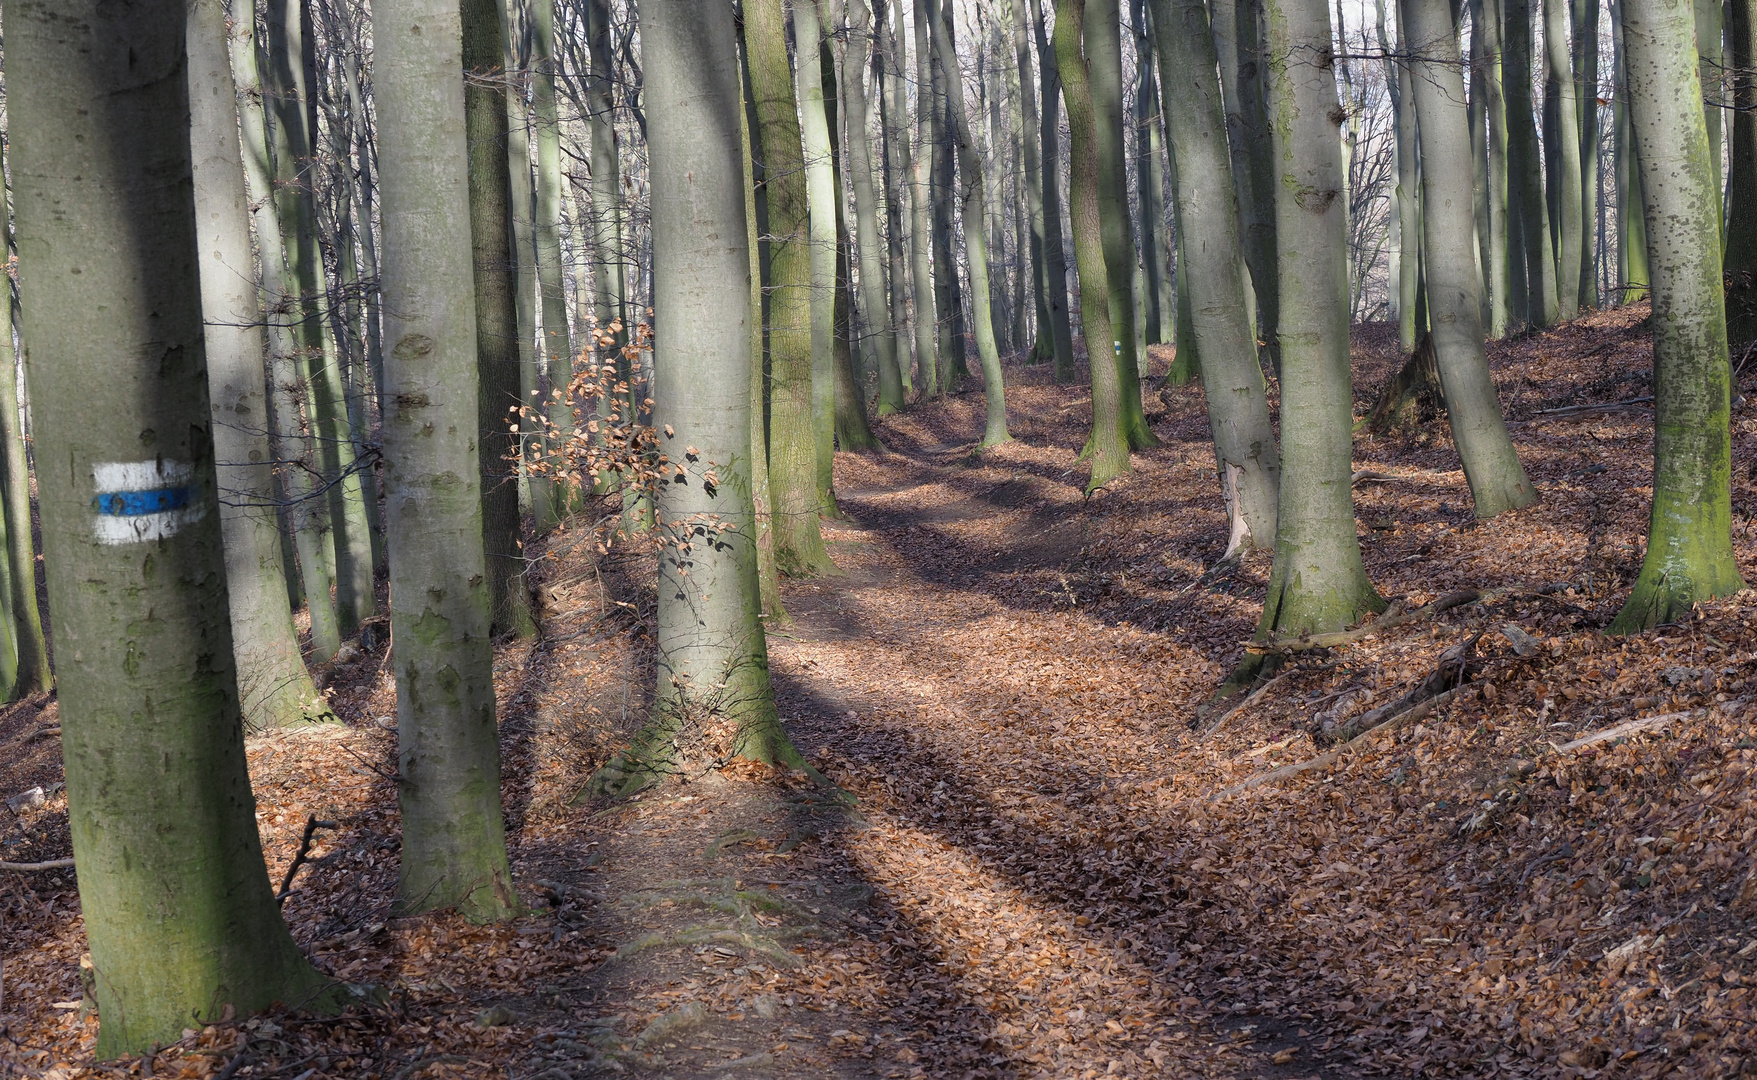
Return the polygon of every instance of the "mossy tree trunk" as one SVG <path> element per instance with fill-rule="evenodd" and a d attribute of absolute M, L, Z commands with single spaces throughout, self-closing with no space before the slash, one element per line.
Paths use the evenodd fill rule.
<path fill-rule="evenodd" d="M 1668 623 L 1688 613 L 1694 602 L 1729 595 L 1744 587 L 1732 554 L 1730 490 L 1730 368 L 1726 341 L 1719 238 L 1719 181 L 1709 149 L 1693 35 L 1694 21 L 1689 0 L 1622 0 L 1630 117 L 1641 176 L 1653 299 L 1655 442 L 1653 496 L 1646 555 L 1631 596 L 1608 629 L 1612 633 L 1630 633 Z"/>
<path fill-rule="evenodd" d="M 1485 353 L 1476 254 L 1473 172 L 1458 33 L 1448 0 L 1402 0 L 1399 13 L 1407 48 L 1409 76 L 1423 165 L 1423 241 L 1429 324 L 1452 436 L 1472 492 L 1477 517 L 1485 518 L 1537 502 L 1537 494 L 1525 474 L 1507 430 Z"/>
<path fill-rule="evenodd" d="M 1349 360 L 1349 317 L 1341 147 L 1329 12 L 1324 0 L 1267 0 L 1270 124 L 1275 171 L 1276 233 L 1280 247 L 1281 448 L 1282 471 L 1274 561 L 1258 635 L 1263 638 L 1285 633 L 1322 632 L 1340 628 L 1385 605 L 1364 573 L 1352 501 L 1352 401 Z"/>
<path fill-rule="evenodd" d="M 1509 201 L 1523 247 L 1525 309 L 1516 314 L 1529 327 L 1540 328 L 1552 325 L 1558 319 L 1559 305 L 1553 246 L 1543 183 L 1541 153 L 1533 110 L 1533 42 L 1531 0 L 1503 0 L 1503 93 L 1508 130 Z"/>
<path fill-rule="evenodd" d="M 227 13 L 223 0 L 199 0 L 189 6 L 190 123 L 209 393 L 214 412 L 213 435 L 235 663 L 244 720 L 257 728 L 336 719 L 315 687 L 301 654 L 288 597 L 274 497 L 273 466 L 264 364 L 268 344 L 262 298 L 256 286 L 249 211 L 239 136 L 239 106 L 228 51 Z"/>
<path fill-rule="evenodd" d="M 502 0 L 461 0 L 462 58 L 466 74 L 465 108 L 475 303 L 483 538 L 491 608 L 491 633 L 531 634 L 536 630 L 525 573 L 518 491 L 519 435 L 509 428 L 518 421 L 522 385 L 514 253 L 511 232 L 511 177 L 505 149 L 509 123 L 506 84 L 502 81 L 506 14 Z"/>
<path fill-rule="evenodd" d="M 386 519 L 390 550 L 402 840 L 397 906 L 406 913 L 453 907 L 473 921 L 503 920 L 517 911 L 505 841 L 479 484 L 477 358 L 460 12 L 457 0 L 378 0 L 374 7 L 375 83 L 379 119 L 384 250 Z"/>
<path fill-rule="evenodd" d="M 1179 341 L 1179 351 L 1193 344 L 1202 358 L 1204 386 L 1219 475 L 1232 523 L 1228 549 L 1272 546 L 1276 532 L 1279 466 L 1263 375 L 1248 314 L 1240 252 L 1239 223 L 1215 48 L 1204 0 L 1157 0 L 1153 14 L 1170 144 L 1177 164 L 1174 194 L 1184 229 L 1180 297 L 1187 295 L 1195 342 Z"/>
<path fill-rule="evenodd" d="M 100 1061 L 174 1042 L 189 1024 L 217 1021 L 229 1005 L 243 1016 L 281 1001 L 301 1008 L 336 1004 L 333 984 L 302 957 L 276 909 L 254 817 L 234 670 L 205 362 L 192 182 L 183 0 L 128 5 L 60 0 L 7 7 L 7 91 L 29 359 L 27 374 L 43 468 L 39 497 L 60 673 L 61 744 L 84 930 L 95 970 L 100 1026 L 95 1052 Z"/>

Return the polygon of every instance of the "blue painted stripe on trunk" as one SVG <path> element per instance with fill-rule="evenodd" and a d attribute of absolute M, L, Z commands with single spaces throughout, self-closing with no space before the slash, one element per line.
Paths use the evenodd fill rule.
<path fill-rule="evenodd" d="M 183 486 L 140 491 L 113 492 L 100 494 L 93 498 L 93 508 L 99 514 L 125 517 L 138 516 L 180 509 L 190 503 L 191 487 Z"/>

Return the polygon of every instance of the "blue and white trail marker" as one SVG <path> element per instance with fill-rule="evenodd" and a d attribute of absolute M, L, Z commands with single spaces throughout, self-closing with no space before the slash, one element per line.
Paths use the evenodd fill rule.
<path fill-rule="evenodd" d="M 95 494 L 92 500 L 95 536 L 100 543 L 111 545 L 131 544 L 168 538 L 205 515 L 207 507 L 193 481 L 193 467 L 187 463 L 161 459 L 155 461 L 95 464 L 92 470 Z"/>

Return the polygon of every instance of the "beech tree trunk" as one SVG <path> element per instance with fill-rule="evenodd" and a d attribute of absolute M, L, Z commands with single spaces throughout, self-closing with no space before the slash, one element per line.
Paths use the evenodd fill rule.
<path fill-rule="evenodd" d="M 865 0 L 848 0 L 849 37 L 841 72 L 846 115 L 849 178 L 855 201 L 856 241 L 863 312 L 878 360 L 878 410 L 880 417 L 903 407 L 903 393 L 895 330 L 885 288 L 885 275 L 881 257 L 883 249 L 878 230 L 878 202 L 873 183 L 875 172 L 869 132 L 870 111 L 865 84 L 866 61 L 873 55 L 872 14 Z"/>
<path fill-rule="evenodd" d="M 1040 168 L 1044 221 L 1043 242 L 1045 258 L 1043 287 L 1054 349 L 1053 377 L 1058 382 L 1071 382 L 1075 377 L 1071 317 L 1069 310 L 1060 178 L 1060 107 L 1062 88 L 1056 49 L 1050 42 L 1045 26 L 1041 0 L 1019 0 L 1030 6 L 1034 39 L 1041 62 Z"/>
<path fill-rule="evenodd" d="M 1554 166 L 1548 179 L 1554 194 L 1551 200 L 1558 219 L 1554 224 L 1558 315 L 1563 320 L 1574 318 L 1579 311 L 1579 294 L 1584 264 L 1585 222 L 1581 185 L 1580 109 L 1567 35 L 1569 20 L 1568 0 L 1542 0 L 1545 23 L 1545 113 L 1553 117 Z"/>
<path fill-rule="evenodd" d="M 1695 22 L 1688 0 L 1621 0 L 1630 118 L 1638 152 L 1652 281 L 1654 352 L 1655 448 L 1652 503 L 1646 556 L 1630 597 L 1607 630 L 1626 634 L 1676 621 L 1698 601 L 1727 596 L 1744 587 L 1731 550 L 1730 457 L 1730 367 L 1726 340 L 1719 243 L 1719 181 L 1709 149 L 1693 33 Z"/>
<path fill-rule="evenodd" d="M 479 482 L 476 326 L 462 70 L 460 11 L 456 0 L 377 0 L 373 17 L 382 188 L 384 317 L 386 336 L 384 446 L 398 729 L 398 788 L 403 834 L 397 906 L 404 913 L 454 907 L 473 922 L 505 920 L 518 910 L 505 844 Z"/>
<path fill-rule="evenodd" d="M 1247 265 L 1256 312 L 1255 332 L 1279 371 L 1277 335 L 1280 301 L 1272 154 L 1266 95 L 1267 73 L 1262 59 L 1266 45 L 1263 0 L 1213 0 L 1212 19 L 1227 119 L 1234 185 L 1237 191 L 1244 258 Z"/>
<path fill-rule="evenodd" d="M 83 925 L 94 967 L 100 1024 L 95 1052 L 100 1061 L 174 1042 L 186 1026 L 218 1020 L 229 1005 L 242 1017 L 276 1003 L 335 1008 L 344 995 L 302 957 L 277 911 L 253 814 L 235 676 L 205 366 L 189 134 L 184 1 L 129 4 L 60 0 L 7 7 L 7 98 L 29 356 L 27 373 L 41 461 L 39 499 L 60 670 L 61 745 Z"/>
<path fill-rule="evenodd" d="M 1537 502 L 1537 495 L 1522 467 L 1507 430 L 1485 353 L 1475 252 L 1472 162 L 1457 28 L 1448 0 L 1402 0 L 1399 11 L 1404 40 L 1410 43 L 1409 84 L 1413 94 L 1423 168 L 1423 231 L 1429 323 L 1453 440 L 1471 488 L 1477 516 L 1481 519 Z"/>

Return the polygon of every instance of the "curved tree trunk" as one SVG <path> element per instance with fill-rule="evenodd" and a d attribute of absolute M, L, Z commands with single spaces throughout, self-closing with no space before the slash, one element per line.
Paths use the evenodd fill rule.
<path fill-rule="evenodd" d="M 1698 601 L 1729 595 L 1744 587 L 1732 553 L 1730 533 L 1730 370 L 1726 341 L 1719 244 L 1719 183 L 1709 151 L 1689 0 L 1622 0 L 1631 122 L 1638 149 L 1652 279 L 1654 346 L 1655 452 L 1652 506 L 1646 555 L 1632 594 L 1608 629 L 1612 633 L 1634 632 L 1677 620 Z"/>
<path fill-rule="evenodd" d="M 1399 13 L 1407 54 L 1423 165 L 1423 225 L 1429 325 L 1453 439 L 1471 489 L 1477 516 L 1483 518 L 1536 503 L 1538 496 L 1525 474 L 1507 430 L 1485 354 L 1475 250 L 1472 161 L 1457 29 L 1447 0 L 1402 0 Z"/>
<path fill-rule="evenodd" d="M 286 1002 L 335 1007 L 343 994 L 303 958 L 276 909 L 254 817 L 234 671 L 207 389 L 192 186 L 183 0 L 118 6 L 89 0 L 65 0 L 51 10 L 9 7 L 5 38 L 12 166 L 30 347 L 27 370 L 41 460 L 39 497 L 58 658 L 68 814 L 100 1021 L 95 1053 L 102 1061 L 175 1042 L 185 1027 Z"/>
<path fill-rule="evenodd" d="M 1352 498 L 1352 397 L 1350 385 L 1348 298 L 1342 168 L 1330 21 L 1325 0 L 1267 0 L 1276 227 L 1280 247 L 1280 302 L 1282 475 L 1274 562 L 1258 636 L 1339 629 L 1384 606 L 1365 574 L 1357 538 Z"/>
<path fill-rule="evenodd" d="M 384 446 L 398 722 L 398 791 L 403 831 L 397 907 L 406 913 L 454 907 L 472 921 L 498 921 L 517 912 L 505 841 L 482 528 L 478 449 L 468 436 L 478 425 L 476 334 L 473 273 L 468 238 L 469 202 L 459 7 L 456 0 L 378 0 L 374 7 L 375 87 L 380 125 L 386 340 Z"/>
<path fill-rule="evenodd" d="M 213 435 L 234 652 L 244 721 L 258 729 L 335 718 L 304 665 L 290 609 L 276 513 L 264 363 L 267 346 L 263 305 L 255 283 L 249 212 L 238 131 L 239 107 L 227 47 L 226 9 L 222 0 L 200 0 L 190 6 L 188 53 L 191 89 L 191 135 L 209 392 L 214 412 Z"/>
<path fill-rule="evenodd" d="M 1227 554 L 1241 547 L 1271 547 L 1276 533 L 1279 466 L 1264 379 L 1249 321 L 1239 244 L 1239 227 L 1216 56 L 1204 0 L 1157 0 L 1153 16 L 1165 95 L 1167 127 L 1177 166 L 1174 191 L 1181 221 L 1185 224 L 1180 297 L 1187 295 L 1196 342 L 1179 342 L 1179 350 L 1193 343 L 1202 357 L 1205 394 L 1215 449 L 1217 470 L 1232 522 Z"/>

